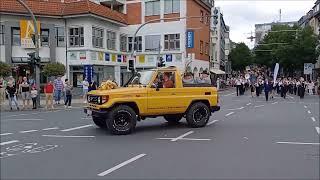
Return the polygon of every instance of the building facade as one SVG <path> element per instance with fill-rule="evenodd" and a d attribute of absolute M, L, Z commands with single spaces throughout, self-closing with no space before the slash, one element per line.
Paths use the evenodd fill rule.
<path fill-rule="evenodd" d="M 137 0 L 37 0 L 27 0 L 26 2 L 36 16 L 40 29 L 40 55 L 42 65 L 51 62 L 59 62 L 65 64 L 67 68 L 66 78 L 70 79 L 74 86 L 81 86 L 82 79 L 89 74 L 93 80 L 99 83 L 104 79 L 112 79 L 121 85 L 127 80 L 130 74 L 127 70 L 128 60 L 134 47 L 135 68 L 140 69 L 156 68 L 159 57 L 164 59 L 167 66 L 175 65 L 182 70 L 192 71 L 196 76 L 200 72 L 209 69 L 210 20 L 211 10 L 213 6 L 213 0 L 155 0 L 151 1 Z M 22 24 L 26 24 L 33 28 L 32 22 L 28 14 L 18 2 L 14 0 L 1 1 L 0 11 L 1 15 L 0 24 L 0 60 L 13 65 L 15 76 L 22 76 L 31 75 L 34 71 L 27 65 L 28 53 L 34 51 L 34 47 L 30 46 L 26 47 L 24 38 L 26 29 Z M 138 32 L 134 45 L 133 36 L 138 27 L 142 24 L 154 19 L 164 19 L 148 24 Z M 181 17 L 204 16 L 201 18 L 183 18 Z M 42 75 L 43 83 L 46 78 Z"/>

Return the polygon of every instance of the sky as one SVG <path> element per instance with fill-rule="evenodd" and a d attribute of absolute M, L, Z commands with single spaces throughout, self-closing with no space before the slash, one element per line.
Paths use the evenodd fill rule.
<path fill-rule="evenodd" d="M 237 42 L 245 42 L 251 49 L 255 43 L 246 38 L 250 36 L 252 31 L 254 37 L 254 25 L 257 24 L 273 22 L 279 21 L 279 11 L 281 8 L 282 16 L 282 22 L 291 21 L 297 21 L 304 15 L 313 7 L 316 0 L 250 0 L 215 0 L 215 6 L 220 7 L 224 17 L 225 23 L 230 26 L 230 37 L 232 41 Z"/>

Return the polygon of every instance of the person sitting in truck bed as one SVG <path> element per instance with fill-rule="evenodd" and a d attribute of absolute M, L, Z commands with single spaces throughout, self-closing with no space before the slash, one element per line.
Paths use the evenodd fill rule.
<path fill-rule="evenodd" d="M 202 84 L 211 84 L 211 82 L 209 78 L 209 73 L 208 75 L 207 71 L 203 71 L 200 76 L 197 80 L 197 83 Z"/>
<path fill-rule="evenodd" d="M 184 75 L 183 79 L 183 83 L 186 84 L 194 84 L 195 82 L 193 76 L 194 75 L 190 72 L 186 72 Z"/>
<path fill-rule="evenodd" d="M 163 82 L 164 80 L 163 84 L 163 88 L 174 88 L 174 84 L 172 80 L 170 80 L 170 73 L 165 72 L 163 78 L 164 76 Z"/>

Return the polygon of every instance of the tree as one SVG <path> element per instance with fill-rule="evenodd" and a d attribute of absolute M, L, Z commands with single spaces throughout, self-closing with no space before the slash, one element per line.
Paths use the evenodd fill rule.
<path fill-rule="evenodd" d="M 10 75 L 12 70 L 11 71 L 11 66 L 10 65 L 0 61 L 0 77 L 5 77 Z"/>
<path fill-rule="evenodd" d="M 244 70 L 246 66 L 251 65 L 252 63 L 252 54 L 248 46 L 244 43 L 238 43 L 240 44 L 236 44 L 235 48 L 231 50 L 230 54 L 229 55 L 229 59 L 231 60 L 232 64 L 232 69 L 235 70 Z"/>
<path fill-rule="evenodd" d="M 44 75 L 48 77 L 55 76 L 62 76 L 64 75 L 66 71 L 65 67 L 62 63 L 56 62 L 54 63 L 49 63 L 44 66 L 43 71 Z"/>
<path fill-rule="evenodd" d="M 255 63 L 261 65 L 265 65 L 269 67 L 273 67 L 278 62 L 283 69 L 285 73 L 292 75 L 295 70 L 302 70 L 304 63 L 315 63 L 317 54 L 315 50 L 317 45 L 317 37 L 314 35 L 311 27 L 299 28 L 301 27 L 295 26 L 291 27 L 286 25 L 274 25 L 271 30 L 264 38 L 262 42 L 255 49 Z"/>

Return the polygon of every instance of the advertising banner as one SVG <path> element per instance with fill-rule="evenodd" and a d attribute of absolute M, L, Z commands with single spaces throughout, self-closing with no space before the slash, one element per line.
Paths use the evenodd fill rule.
<path fill-rule="evenodd" d="M 36 34 L 35 33 L 35 29 L 33 23 L 33 21 L 29 20 L 20 20 L 20 31 L 21 47 L 26 48 L 35 48 L 35 45 L 32 39 L 32 35 Z M 41 22 L 37 21 L 38 31 L 40 34 L 40 23 Z"/>
<path fill-rule="evenodd" d="M 93 65 L 84 65 L 84 74 L 88 81 L 89 82 L 91 82 L 92 81 L 94 72 Z"/>
<path fill-rule="evenodd" d="M 194 48 L 194 31 L 192 30 L 188 30 L 186 33 L 186 38 L 187 38 L 186 42 L 187 48 Z"/>

